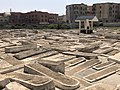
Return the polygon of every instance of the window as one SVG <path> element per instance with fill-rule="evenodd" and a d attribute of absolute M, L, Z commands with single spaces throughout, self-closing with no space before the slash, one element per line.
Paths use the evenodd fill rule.
<path fill-rule="evenodd" d="M 37 17 L 37 15 L 34 16 Z"/>
<path fill-rule="evenodd" d="M 112 12 L 113 11 L 109 10 L 109 16 L 112 16 Z"/>
<path fill-rule="evenodd" d="M 113 7 L 114 9 L 114 4 Z"/>
<path fill-rule="evenodd" d="M 74 11 L 74 14 L 78 14 L 78 11 Z"/>
<path fill-rule="evenodd" d="M 108 20 L 105 21 L 108 22 Z"/>
<path fill-rule="evenodd" d="M 45 19 L 45 22 L 47 22 L 47 19 Z"/>
<path fill-rule="evenodd" d="M 112 10 L 112 7 L 109 7 L 109 10 Z"/>
<path fill-rule="evenodd" d="M 75 15 L 75 19 L 76 18 L 79 16 Z"/>
<path fill-rule="evenodd" d="M 100 12 L 100 18 L 101 16 L 101 10 Z"/>
<path fill-rule="evenodd" d="M 31 16 L 34 17 L 34 15 Z"/>

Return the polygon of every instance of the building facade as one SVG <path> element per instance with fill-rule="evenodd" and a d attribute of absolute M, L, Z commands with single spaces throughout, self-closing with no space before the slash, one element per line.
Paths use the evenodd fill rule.
<path fill-rule="evenodd" d="M 93 6 L 87 6 L 87 14 L 85 15 L 89 16 L 93 16 Z"/>
<path fill-rule="evenodd" d="M 9 19 L 9 23 L 16 24 L 22 23 L 22 22 L 21 18 L 22 14 L 21 12 L 11 12 L 11 15 Z"/>
<path fill-rule="evenodd" d="M 11 14 L 8 12 L 4 12 L 6 13 L 0 13 L 0 24 L 5 24 L 9 23 L 9 19 Z"/>
<path fill-rule="evenodd" d="M 75 4 L 67 5 L 66 8 L 66 21 L 69 23 L 75 23 L 76 18 L 80 16 L 83 16 L 87 14 L 87 5 L 82 3 L 80 4 Z"/>
<path fill-rule="evenodd" d="M 51 23 L 57 23 L 58 21 L 58 14 L 49 13 L 48 16 L 48 22 Z"/>
<path fill-rule="evenodd" d="M 119 16 L 120 12 L 120 4 L 116 3 L 95 3 L 97 4 L 93 4 L 93 10 L 94 16 L 95 14 L 98 18 L 100 22 L 118 22 L 120 18 L 120 14 Z"/>
<path fill-rule="evenodd" d="M 12 24 L 46 24 L 53 23 L 57 23 L 58 19 L 58 14 L 54 14 L 46 12 L 37 11 L 35 10 L 36 11 L 26 12 L 28 13 L 15 12 L 11 12 L 11 14 L 9 22 Z"/>
<path fill-rule="evenodd" d="M 32 24 L 48 24 L 48 13 L 46 12 L 36 11 L 32 11 L 24 14 L 26 15 L 24 17 L 26 18 L 24 20 L 26 21 L 22 21 L 25 23 Z"/>
<path fill-rule="evenodd" d="M 74 23 L 76 18 L 79 16 L 98 16 L 96 17 L 100 20 L 99 21 L 104 23 L 105 21 L 106 23 L 109 22 L 107 23 L 112 22 L 120 22 L 120 3 L 112 3 L 106 2 L 108 3 L 97 3 L 92 5 L 94 6 L 86 6 L 88 5 L 81 3 L 83 4 L 75 4 L 67 5 L 66 8 L 66 19 L 68 20 L 65 20 L 69 23 Z"/>
<path fill-rule="evenodd" d="M 58 16 L 58 22 L 61 23 L 66 23 L 66 15 L 60 15 L 62 16 Z"/>

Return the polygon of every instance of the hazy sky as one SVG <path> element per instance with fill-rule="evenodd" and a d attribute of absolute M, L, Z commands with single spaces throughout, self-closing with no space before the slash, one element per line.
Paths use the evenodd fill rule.
<path fill-rule="evenodd" d="M 107 2 L 111 2 L 120 3 L 120 0 L 0 0 L 0 12 L 8 12 L 10 9 L 11 7 L 12 11 L 14 11 L 25 12 L 33 10 L 44 11 L 45 11 L 61 14 L 65 14 L 65 6 L 69 4 L 76 3 L 84 3 L 90 5 L 92 5 L 94 3 Z"/>

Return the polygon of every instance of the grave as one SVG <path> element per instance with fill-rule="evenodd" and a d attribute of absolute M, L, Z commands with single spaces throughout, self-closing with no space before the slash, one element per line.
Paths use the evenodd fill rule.
<path fill-rule="evenodd" d="M 16 82 L 9 82 L 11 83 L 7 84 L 4 90 L 31 90 L 22 85 Z"/>
<path fill-rule="evenodd" d="M 70 75 L 71 76 L 78 72 L 85 70 L 97 64 L 102 63 L 97 59 L 95 60 L 90 60 L 83 63 L 77 65 L 72 69 L 68 71 L 65 72 L 66 75 Z"/>
<path fill-rule="evenodd" d="M 39 49 L 34 49 L 21 52 L 15 54 L 14 57 L 15 57 L 20 60 L 31 56 L 41 54 L 46 52 L 50 50 L 41 49 L 43 48 L 37 48 Z"/>
<path fill-rule="evenodd" d="M 46 76 L 50 78 L 54 81 L 55 86 L 60 88 L 61 89 L 65 89 L 70 90 L 77 89 L 79 86 L 79 81 L 76 80 L 63 74 L 57 73 L 53 71 L 48 68 L 43 66 L 43 65 L 37 63 L 34 63 L 26 65 L 25 66 L 24 68 L 25 72 L 32 74 L 42 75 Z"/>
<path fill-rule="evenodd" d="M 112 66 L 107 68 L 100 71 L 94 73 L 90 75 L 84 77 L 87 81 L 91 82 L 95 82 L 96 81 L 104 78 L 115 73 L 119 71 L 120 67 L 116 65 L 114 65 Z"/>
<path fill-rule="evenodd" d="M 23 51 L 32 49 L 36 49 L 37 47 L 37 45 L 24 45 L 22 46 L 18 46 L 6 47 L 5 50 L 6 53 L 17 53 Z"/>
<path fill-rule="evenodd" d="M 23 73 L 13 72 L 12 73 L 8 73 L 7 76 L 10 77 L 11 81 L 14 81 L 21 84 L 22 85 L 30 89 L 31 90 L 55 90 L 55 87 L 53 81 L 47 77 L 43 76 L 33 75 Z"/>

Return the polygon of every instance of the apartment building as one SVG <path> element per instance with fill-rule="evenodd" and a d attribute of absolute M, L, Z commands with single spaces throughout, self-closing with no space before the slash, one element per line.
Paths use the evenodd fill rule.
<path fill-rule="evenodd" d="M 95 3 L 97 4 L 93 4 L 93 11 L 94 15 L 96 15 L 100 22 L 118 22 L 120 18 L 120 4 L 116 3 Z"/>
<path fill-rule="evenodd" d="M 118 5 L 119 7 L 119 12 L 118 10 L 119 14 L 118 12 L 118 18 L 120 21 L 120 2 Z"/>
<path fill-rule="evenodd" d="M 26 23 L 33 24 L 48 24 L 48 13 L 47 12 L 35 11 L 37 10 L 33 11 L 26 13 L 25 17 L 26 15 L 25 20 L 27 21 L 23 21 Z"/>
<path fill-rule="evenodd" d="M 58 21 L 58 14 L 49 13 L 48 16 L 48 22 L 51 23 L 57 23 Z"/>
<path fill-rule="evenodd" d="M 80 4 L 75 4 L 67 5 L 66 8 L 66 18 L 68 23 L 75 23 L 76 18 L 80 16 L 83 16 L 87 14 L 87 5 L 82 3 Z"/>
<path fill-rule="evenodd" d="M 22 23 L 22 22 L 21 18 L 23 13 L 19 12 L 11 12 L 11 15 L 9 19 L 9 23 L 16 24 Z"/>
<path fill-rule="evenodd" d="M 93 6 L 87 6 L 87 14 L 85 15 L 89 16 L 93 16 Z"/>
<path fill-rule="evenodd" d="M 26 12 L 28 13 L 15 12 L 11 12 L 10 21 L 10 23 L 15 24 L 46 24 L 53 23 L 57 23 L 58 18 L 58 14 L 54 14 L 46 12 L 37 11 L 35 10 L 36 11 Z"/>
<path fill-rule="evenodd" d="M 62 16 L 58 16 L 58 22 L 61 23 L 65 23 L 66 21 L 66 15 L 60 15 Z"/>

